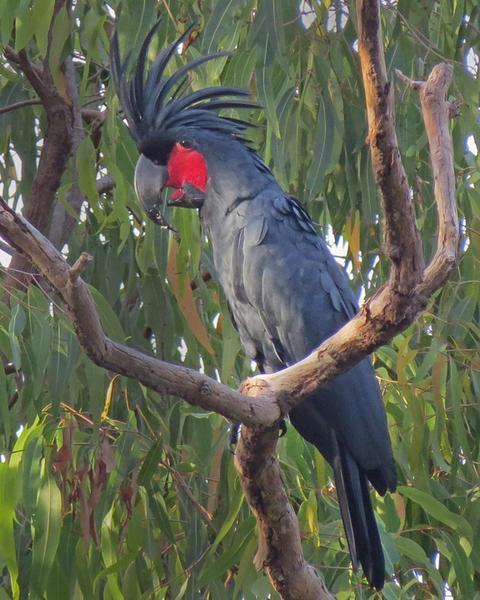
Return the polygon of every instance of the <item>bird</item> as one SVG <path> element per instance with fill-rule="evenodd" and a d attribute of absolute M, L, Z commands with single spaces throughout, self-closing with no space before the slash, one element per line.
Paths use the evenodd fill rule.
<path fill-rule="evenodd" d="M 122 61 L 117 32 L 112 35 L 110 52 L 112 77 L 127 125 L 140 153 L 135 169 L 134 186 L 139 199 L 149 217 L 160 223 L 163 190 L 173 189 L 170 201 L 173 206 L 197 210 L 203 231 L 210 240 L 216 274 L 224 291 L 232 319 L 248 358 L 256 363 L 260 372 L 271 373 L 296 364 L 357 314 L 358 306 L 346 275 L 334 258 L 300 202 L 285 192 L 247 138 L 250 121 L 223 115 L 223 109 L 257 109 L 249 90 L 218 85 L 186 93 L 185 85 L 192 70 L 224 53 L 206 54 L 186 63 L 169 76 L 164 73 L 173 56 L 180 53 L 192 31 L 194 23 L 174 41 L 163 48 L 147 71 L 146 66 L 149 46 L 158 26 L 158 22 L 145 37 L 132 74 L 129 57 Z M 289 420 L 303 438 L 315 446 L 332 467 L 337 496 L 353 568 L 361 567 L 371 587 L 381 590 L 385 580 L 385 561 L 371 500 L 369 482 L 381 496 L 396 489 L 396 473 L 382 396 L 370 358 L 366 358 L 310 395 L 290 412 Z"/>

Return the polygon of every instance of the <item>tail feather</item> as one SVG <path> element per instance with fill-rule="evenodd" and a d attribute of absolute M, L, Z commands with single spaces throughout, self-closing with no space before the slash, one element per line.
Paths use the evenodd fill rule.
<path fill-rule="evenodd" d="M 340 453 L 336 452 L 332 464 L 340 511 L 343 523 L 352 564 L 354 570 L 358 570 L 359 562 L 351 513 L 349 509 L 347 485 L 344 479 Z"/>
<path fill-rule="evenodd" d="M 333 434 L 334 456 L 332 463 L 341 515 L 345 530 L 353 567 L 356 571 L 360 563 L 366 577 L 372 587 L 379 589 L 383 588 L 385 575 L 385 565 L 383 552 L 371 502 L 366 474 L 360 471 L 358 466 L 345 447 L 339 446 L 335 434 Z"/>

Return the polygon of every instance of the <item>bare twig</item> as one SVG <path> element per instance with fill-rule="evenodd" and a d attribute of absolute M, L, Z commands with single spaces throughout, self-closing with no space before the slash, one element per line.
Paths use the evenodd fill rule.
<path fill-rule="evenodd" d="M 86 268 L 91 261 L 92 263 L 93 257 L 86 252 L 82 252 L 82 253 L 74 264 L 69 270 L 69 276 L 70 282 L 74 284 Z"/>
<path fill-rule="evenodd" d="M 165 0 L 162 0 L 163 5 L 168 15 L 174 26 L 176 31 L 178 26 L 177 22 L 174 17 L 169 5 L 168 4 Z"/>
<path fill-rule="evenodd" d="M 395 68 L 395 73 L 396 77 L 406 85 L 412 89 L 418 91 L 424 83 L 423 81 L 419 81 L 413 80 L 403 74 L 400 70 L 396 69 Z"/>
<path fill-rule="evenodd" d="M 427 52 L 430 52 L 439 59 L 450 64 L 457 64 L 463 68 L 463 63 L 457 60 L 451 59 L 444 54 L 436 47 L 435 47 L 427 37 L 404 16 L 400 10 L 398 10 L 398 4 L 396 1 L 391 3 L 387 2 L 381 3 L 385 8 L 395 14 L 402 22 L 406 28 L 419 45 L 423 46 Z M 472 26 L 472 23 L 466 24 Z"/>
<path fill-rule="evenodd" d="M 176 469 L 166 462 L 161 462 L 163 467 L 168 470 L 179 489 L 185 494 L 194 508 L 198 513 L 202 519 L 215 535 L 219 533 L 213 523 L 213 516 L 195 497 L 189 486 L 181 474 Z M 173 463 L 170 453 L 169 454 L 169 460 Z"/>
<path fill-rule="evenodd" d="M 7 45 L 4 50 L 4 54 L 7 59 L 18 66 L 25 75 L 43 103 L 45 102 L 45 94 L 46 92 L 45 85 L 42 78 L 42 70 L 31 62 L 25 50 L 21 50 L 18 54 L 14 49 Z"/>
<path fill-rule="evenodd" d="M 41 100 L 37 99 L 30 99 L 26 100 L 20 101 L 0 108 L 0 114 L 5 114 L 19 109 L 27 106 L 40 105 L 42 104 Z"/>

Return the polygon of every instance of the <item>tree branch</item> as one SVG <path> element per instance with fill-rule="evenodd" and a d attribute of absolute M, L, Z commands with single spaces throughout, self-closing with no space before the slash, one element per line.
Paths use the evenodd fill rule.
<path fill-rule="evenodd" d="M 329 592 L 313 567 L 304 560 L 298 520 L 282 484 L 282 473 L 276 454 L 276 446 L 278 438 L 278 427 L 263 429 L 243 427 L 235 455 L 235 462 L 247 501 L 257 521 L 259 536 L 258 548 L 254 561 L 257 570 L 266 569 L 270 579 L 275 588 L 285 600 L 334 600 Z"/>
<path fill-rule="evenodd" d="M 42 78 L 42 70 L 37 66 L 31 62 L 25 50 L 21 50 L 18 54 L 14 49 L 9 46 L 5 46 L 4 53 L 5 57 L 12 63 L 16 64 L 25 75 L 35 91 L 36 91 L 42 103 L 45 103 L 46 99 L 46 87 Z"/>
<path fill-rule="evenodd" d="M 305 359 L 281 372 L 249 379 L 242 386 L 243 395 L 193 370 L 161 361 L 111 340 L 104 335 L 92 297 L 79 275 L 83 261 L 71 269 L 57 250 L 32 226 L 4 204 L 0 203 L 0 233 L 24 254 L 59 292 L 68 308 L 81 345 L 92 360 L 100 366 L 132 378 L 163 394 L 175 394 L 193 405 L 218 412 L 231 420 L 245 424 L 237 450 L 236 461 L 245 493 L 257 519 L 260 533 L 260 546 L 256 561 L 257 566 L 266 568 L 273 585 L 286 598 L 314 599 L 331 597 L 312 568 L 304 560 L 298 526 L 293 510 L 282 487 L 279 465 L 274 457 L 278 420 L 321 385 L 348 369 L 410 324 L 425 306 L 429 295 L 441 286 L 457 263 L 459 234 L 456 213 L 452 153 L 448 130 L 449 106 L 444 97 L 452 75 L 447 65 L 438 65 L 425 84 L 420 84 L 422 110 L 430 143 L 439 221 L 438 249 L 429 267 L 424 271 L 421 245 L 415 223 L 409 188 L 401 162 L 394 128 L 392 91 L 387 81 L 380 35 L 379 0 L 358 0 L 358 14 L 361 22 L 359 44 L 369 123 L 369 137 L 374 171 L 381 191 L 385 214 L 386 248 L 393 264 L 389 282 L 366 303 L 358 315 Z"/>
<path fill-rule="evenodd" d="M 85 198 L 80 189 L 78 171 L 75 161 L 73 161 L 70 167 L 71 171 L 71 187 L 65 199 L 71 210 L 67 211 L 65 207 L 60 203 L 56 202 L 53 209 L 48 230 L 48 237 L 57 249 L 61 250 L 64 245 L 68 241 L 75 226 L 78 221 L 80 210 Z M 69 98 L 72 114 L 72 122 L 73 128 L 71 138 L 71 151 L 74 156 L 79 146 L 85 137 L 84 126 L 82 118 L 82 112 L 79 105 L 79 99 L 74 66 L 72 58 L 69 55 L 64 62 L 64 73 L 67 93 Z"/>
<path fill-rule="evenodd" d="M 242 393 L 256 393 L 277 398 L 284 414 L 288 412 L 298 404 L 298 398 L 304 398 L 319 387 L 346 370 L 387 342 L 413 322 L 419 313 L 424 309 L 431 294 L 443 285 L 458 261 L 459 232 L 455 195 L 452 142 L 448 127 L 450 103 L 445 98 L 452 76 L 452 68 L 447 64 L 436 65 L 426 83 L 415 82 L 414 87 L 420 91 L 421 106 L 429 143 L 435 182 L 435 194 L 439 226 L 436 255 L 425 270 L 418 269 L 423 260 L 407 183 L 396 140 L 390 85 L 386 83 L 383 49 L 380 43 L 380 28 L 379 5 L 377 0 L 359 0 L 358 14 L 363 21 L 360 59 L 365 88 L 373 169 L 377 176 L 383 199 L 387 247 L 392 264 L 389 282 L 368 300 L 356 316 L 333 336 L 324 342 L 306 358 L 285 370 L 248 379 L 242 385 Z M 409 243 L 405 244 L 402 239 L 402 231 Z"/>
<path fill-rule="evenodd" d="M 0 115 L 17 110 L 24 107 L 37 105 L 41 105 L 43 103 L 38 99 L 26 99 L 28 100 L 19 101 L 3 107 L 0 107 Z"/>
<path fill-rule="evenodd" d="M 424 272 L 422 279 L 415 290 L 418 295 L 430 296 L 436 290 L 445 283 L 458 260 L 459 244 L 460 239 L 458 217 L 455 198 L 455 182 L 453 148 L 452 140 L 448 125 L 450 116 L 456 114 L 455 110 L 451 113 L 452 103 L 446 102 L 446 96 L 453 77 L 453 66 L 444 62 L 434 67 L 427 81 L 420 87 L 420 99 L 430 151 L 434 181 L 434 191 L 438 214 L 438 240 L 436 252 L 431 262 Z"/>
<path fill-rule="evenodd" d="M 278 421 L 282 416 L 278 405 L 272 401 L 264 403 L 261 398 L 248 399 L 230 388 L 192 369 L 159 360 L 108 338 L 104 334 L 94 301 L 85 283 L 79 276 L 89 259 L 81 258 L 71 268 L 61 254 L 45 237 L 21 216 L 17 214 L 0 198 L 0 234 L 29 260 L 57 291 L 67 306 L 80 343 L 87 354 L 97 365 L 134 379 L 161 394 L 173 394 L 182 398 L 191 404 L 221 414 L 233 421 L 246 423 L 256 426 L 266 423 L 270 425 Z"/>
<path fill-rule="evenodd" d="M 60 10 L 65 5 L 65 0 L 55 0 L 55 5 L 48 33 L 48 41 L 46 54 L 40 66 L 33 63 L 24 49 L 17 53 L 9 45 L 5 48 L 4 55 L 11 63 L 15 64 L 26 77 L 38 96 L 45 110 L 47 124 L 37 171 L 25 207 L 24 213 L 29 222 L 42 232 L 46 234 L 52 209 L 62 176 L 65 171 L 72 150 L 74 135 L 74 120 L 73 103 L 68 94 L 72 91 L 67 87 L 65 97 L 56 89 L 49 63 L 49 59 L 52 42 L 52 33 L 56 18 Z M 11 259 L 9 269 L 15 276 L 7 276 L 4 289 L 20 288 L 26 285 L 29 270 L 31 266 L 19 253 Z M 16 275 L 23 270 L 23 275 Z"/>
<path fill-rule="evenodd" d="M 16 53 L 12 48 L 6 46 L 4 53 L 7 59 L 18 66 L 40 98 L 45 110 L 47 124 L 37 171 L 30 192 L 24 213 L 29 222 L 42 232 L 46 232 L 48 227 L 52 208 L 61 179 L 71 153 L 73 134 L 73 117 L 72 104 L 68 98 L 64 98 L 55 87 L 48 65 L 48 61 L 44 61 L 42 68 L 32 63 L 25 50 Z M 15 254 L 12 259 L 9 267 L 10 273 L 26 272 L 20 277 L 7 276 L 5 283 L 6 290 L 23 286 L 28 278 L 29 262 L 25 261 L 21 254 Z M 51 30 L 55 16 L 50 26 Z"/>
<path fill-rule="evenodd" d="M 439 228 L 436 254 L 426 271 L 422 270 L 423 260 L 422 245 L 417 229 L 406 176 L 400 157 L 394 124 L 393 91 L 387 81 L 380 25 L 380 8 L 378 0 L 357 0 L 360 61 L 365 90 L 373 170 L 380 189 L 385 218 L 386 250 L 392 262 L 389 283 L 368 301 L 358 315 L 304 360 L 283 371 L 249 379 L 241 386 L 244 393 L 276 397 L 283 413 L 293 408 L 298 401 L 363 358 L 410 324 L 424 307 L 429 296 L 445 282 L 458 260 L 459 231 L 456 206 L 452 143 L 448 128 L 450 106 L 445 97 L 452 78 L 452 68 L 446 64 L 436 66 L 425 84 L 417 82 L 414 87 L 420 91 L 421 106 L 429 143 L 434 176 Z M 300 598 L 311 599 L 329 597 L 320 580 L 304 561 L 297 521 L 283 489 L 279 484 L 281 474 L 275 456 L 277 431 L 270 429 L 263 432 L 244 426 L 237 450 L 236 462 L 245 494 L 257 520 L 259 531 L 259 550 L 255 560 L 257 568 L 265 567 L 276 590 L 285 598 Z"/>
<path fill-rule="evenodd" d="M 386 223 L 385 232 L 386 252 L 392 262 L 390 274 L 390 284 L 392 289 L 407 296 L 421 277 L 423 262 L 422 243 L 416 227 L 410 189 L 400 156 L 395 128 L 393 87 L 387 78 L 380 19 L 380 10 L 378 0 L 357 0 L 357 9 L 359 44 L 359 54 L 366 101 L 368 125 L 368 140 L 370 147 L 375 178 L 380 190 L 383 211 Z"/>

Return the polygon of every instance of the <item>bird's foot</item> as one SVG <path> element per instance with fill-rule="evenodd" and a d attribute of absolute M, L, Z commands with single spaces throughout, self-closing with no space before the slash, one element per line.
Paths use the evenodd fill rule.
<path fill-rule="evenodd" d="M 241 424 L 239 423 L 232 423 L 230 432 L 229 441 L 230 446 L 234 447 L 238 442 L 240 432 Z M 279 423 L 279 438 L 283 437 L 287 432 L 287 426 L 286 422 L 283 418 Z"/>

